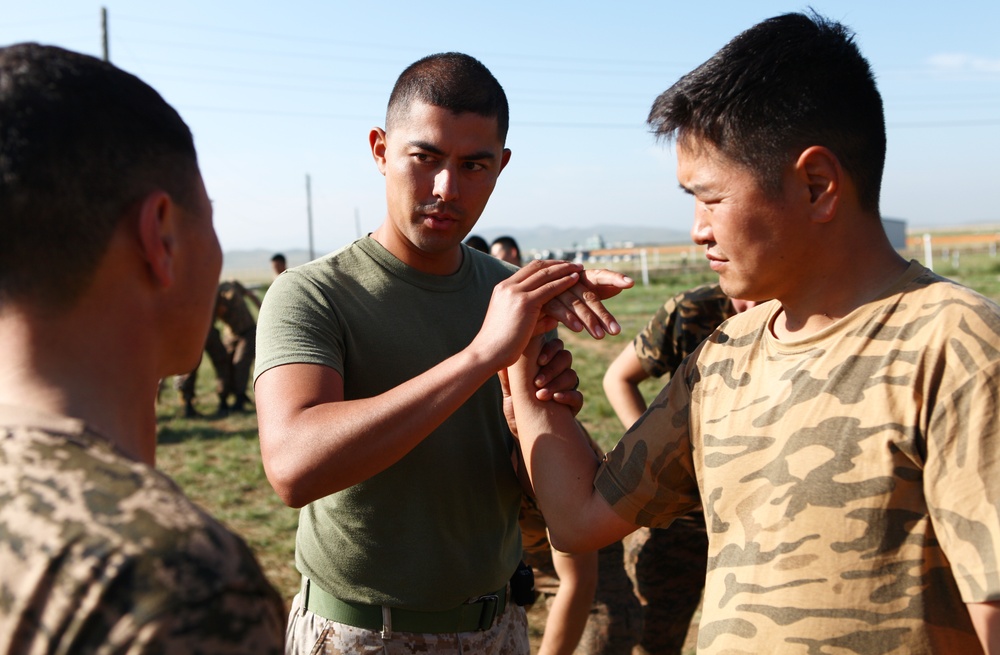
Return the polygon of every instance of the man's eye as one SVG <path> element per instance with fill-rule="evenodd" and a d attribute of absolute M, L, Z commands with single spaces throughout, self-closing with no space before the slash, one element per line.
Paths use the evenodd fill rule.
<path fill-rule="evenodd" d="M 465 162 L 463 167 L 467 170 L 474 171 L 484 170 L 485 166 L 479 162 Z"/>

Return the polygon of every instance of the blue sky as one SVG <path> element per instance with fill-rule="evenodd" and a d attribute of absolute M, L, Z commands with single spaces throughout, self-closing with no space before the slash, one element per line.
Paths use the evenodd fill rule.
<path fill-rule="evenodd" d="M 694 205 L 676 184 L 673 151 L 650 136 L 643 122 L 654 97 L 741 31 L 767 16 L 806 9 L 806 4 L 766 1 L 660 2 L 311 2 L 108 0 L 110 60 L 153 85 L 191 125 L 224 250 L 305 248 L 307 244 L 305 176 L 310 174 L 316 252 L 331 250 L 378 226 L 384 216 L 384 185 L 368 151 L 367 132 L 382 123 L 388 94 L 398 73 L 409 63 L 431 52 L 459 50 L 481 58 L 505 87 L 511 104 L 510 161 L 476 230 L 485 233 L 543 225 L 584 227 L 609 223 L 688 229 Z M 852 27 L 876 74 L 886 107 L 889 147 L 881 213 L 920 227 L 1000 221 L 997 203 L 1000 140 L 1000 1 L 956 0 L 946 3 L 862 0 L 815 0 L 811 7 Z M 0 1 L 0 44 L 37 41 L 101 55 L 101 5 L 69 0 Z"/>

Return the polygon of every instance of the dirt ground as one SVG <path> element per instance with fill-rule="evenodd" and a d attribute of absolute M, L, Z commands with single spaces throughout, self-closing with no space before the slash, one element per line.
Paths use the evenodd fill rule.
<path fill-rule="evenodd" d="M 542 634 L 547 616 L 546 608 L 544 603 L 537 603 L 528 611 L 529 635 L 532 655 L 536 655 L 541 643 Z M 700 609 L 694 615 L 681 655 L 695 655 L 697 643 L 698 624 Z M 634 650 L 632 655 L 642 655 L 638 650 Z M 611 655 L 626 655 L 620 653 L 610 654 Z"/>

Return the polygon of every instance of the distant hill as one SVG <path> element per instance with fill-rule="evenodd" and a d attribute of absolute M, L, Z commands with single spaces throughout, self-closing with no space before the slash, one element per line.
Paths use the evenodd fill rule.
<path fill-rule="evenodd" d="M 501 235 L 513 236 L 524 252 L 587 249 L 619 246 L 629 244 L 640 245 L 686 243 L 690 238 L 689 233 L 685 231 L 645 226 L 635 226 L 606 224 L 587 227 L 565 228 L 544 225 L 536 228 L 497 228 L 472 232 L 480 235 L 489 242 Z M 222 277 L 228 279 L 238 279 L 248 284 L 268 283 L 272 277 L 270 259 L 274 253 L 270 250 L 257 249 L 253 250 L 227 251 L 224 256 Z M 283 250 L 290 266 L 300 265 L 309 261 L 308 250 Z M 321 250 L 317 252 L 317 257 L 327 252 Z"/>

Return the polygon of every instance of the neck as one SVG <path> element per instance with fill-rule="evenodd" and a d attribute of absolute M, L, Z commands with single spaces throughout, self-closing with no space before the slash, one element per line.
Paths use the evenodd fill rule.
<path fill-rule="evenodd" d="M 775 319 L 772 330 L 778 340 L 796 340 L 805 338 L 831 325 L 863 305 L 875 299 L 901 276 L 910 264 L 892 248 L 881 229 L 866 239 L 853 238 L 851 247 L 846 248 L 827 243 L 827 251 L 834 256 L 819 254 L 813 261 L 811 270 L 803 275 L 803 284 L 797 284 L 793 293 L 779 299 L 783 310 Z M 835 253 L 844 253 L 840 258 Z"/>
<path fill-rule="evenodd" d="M 423 273 L 445 276 L 455 274 L 462 265 L 462 250 L 460 244 L 443 245 L 440 251 L 434 251 L 422 249 L 395 230 L 388 219 L 370 236 L 394 256 L 405 264 Z"/>
<path fill-rule="evenodd" d="M 8 309 L 0 317 L 0 403 L 35 408 L 49 413 L 81 419 L 90 427 L 110 440 L 130 456 L 152 466 L 155 462 L 156 427 L 155 412 L 155 396 L 158 380 L 156 374 L 144 369 L 142 363 L 151 358 L 141 355 L 141 349 L 150 345 L 137 340 L 132 326 L 115 327 L 92 316 L 80 323 L 80 316 L 63 316 L 48 319 L 19 313 Z"/>

